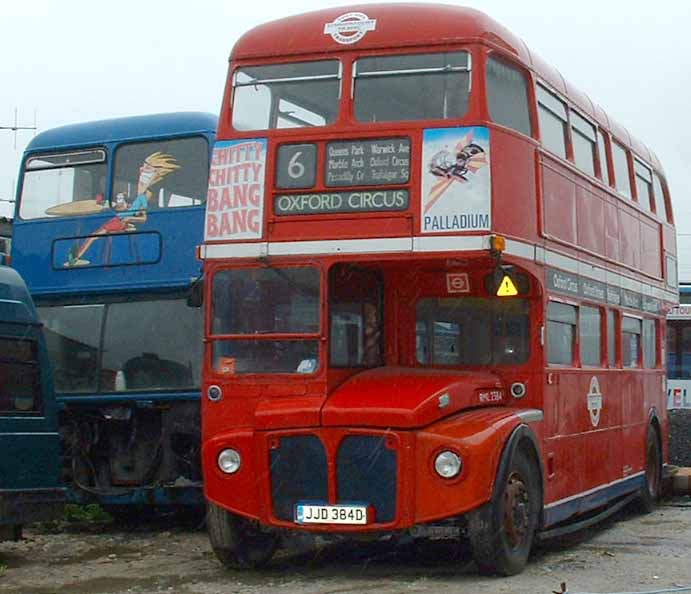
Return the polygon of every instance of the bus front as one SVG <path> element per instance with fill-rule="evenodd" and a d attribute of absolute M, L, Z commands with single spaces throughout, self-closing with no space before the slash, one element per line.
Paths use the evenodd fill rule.
<path fill-rule="evenodd" d="M 63 459 L 63 479 L 69 487 L 69 499 L 79 503 L 98 502 L 116 513 L 153 505 L 201 506 L 200 411 L 202 309 L 190 299 L 202 270 L 193 252 L 201 237 L 210 148 L 218 118 L 204 113 L 176 113 L 129 117 L 76 124 L 42 132 L 29 143 L 22 162 L 13 247 L 13 265 L 24 275 L 44 326 L 59 404 Z"/>
<path fill-rule="evenodd" d="M 206 329 L 202 414 L 205 493 L 210 503 L 208 528 L 216 555 L 229 567 L 257 566 L 271 558 L 283 529 L 321 533 L 394 533 L 444 524 L 469 534 L 478 558 L 486 558 L 488 549 L 503 547 L 505 555 L 492 571 L 512 574 L 525 563 L 541 506 L 542 484 L 539 461 L 542 303 L 539 267 L 503 236 L 535 235 L 534 213 L 520 219 L 501 209 L 493 213 L 494 175 L 503 190 L 510 183 L 516 199 L 531 200 L 534 140 L 490 125 L 484 98 L 486 53 L 470 29 L 445 45 L 427 33 L 440 15 L 420 10 L 423 31 L 416 45 L 397 47 L 395 31 L 404 27 L 406 18 L 380 5 L 350 24 L 350 31 L 365 31 L 357 42 L 339 41 L 338 11 L 324 11 L 269 24 L 247 34 L 234 48 L 218 136 L 211 162 L 204 243 L 199 252 L 204 261 Z M 497 543 L 484 516 L 495 498 L 502 498 L 513 521 Z M 494 151 L 524 167 L 525 176 L 510 180 L 492 169 Z M 270 46 L 300 30 L 300 51 L 272 57 Z"/>

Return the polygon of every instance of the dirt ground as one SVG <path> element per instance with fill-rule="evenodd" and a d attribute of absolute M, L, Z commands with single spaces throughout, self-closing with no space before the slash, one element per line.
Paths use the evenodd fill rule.
<path fill-rule="evenodd" d="M 417 551 L 411 546 L 382 543 L 352 543 L 310 548 L 297 555 L 281 553 L 267 569 L 250 573 L 224 570 L 213 556 L 205 531 L 200 525 L 181 525 L 170 518 L 128 526 L 67 526 L 57 533 L 37 528 L 26 529 L 24 541 L 0 543 L 0 592 L 11 594 L 109 594 L 120 593 L 145 594 L 253 594 L 280 590 L 281 594 L 339 594 L 375 592 L 379 594 L 445 593 L 464 594 L 538 594 L 559 591 L 561 582 L 565 582 L 570 593 L 599 592 L 643 592 L 691 585 L 691 497 L 665 500 L 654 514 L 643 516 L 627 512 L 606 523 L 562 541 L 539 546 L 524 573 L 511 578 L 479 578 L 471 561 L 455 557 L 454 547 L 431 547 Z"/>

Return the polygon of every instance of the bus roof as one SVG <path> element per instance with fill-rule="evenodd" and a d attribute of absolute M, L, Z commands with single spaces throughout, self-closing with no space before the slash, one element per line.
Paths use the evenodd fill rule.
<path fill-rule="evenodd" d="M 533 71 L 558 92 L 569 98 L 581 111 L 613 134 L 616 139 L 632 148 L 637 154 L 661 172 L 661 165 L 655 154 L 642 143 L 630 135 L 626 129 L 613 120 L 584 93 L 566 81 L 558 70 L 530 51 L 526 44 L 502 25 L 484 13 L 471 8 L 440 4 L 393 3 L 358 5 L 314 11 L 269 22 L 251 29 L 238 40 L 231 53 L 230 60 L 259 59 L 281 56 L 292 56 L 382 49 L 396 47 L 443 46 L 456 43 L 481 42 L 514 55 L 517 60 Z M 326 30 L 328 25 L 335 24 L 338 18 L 351 13 L 360 13 L 370 20 L 376 20 L 376 25 L 355 43 L 337 43 Z"/>
<path fill-rule="evenodd" d="M 38 321 L 36 312 L 31 298 L 25 282 L 16 270 L 7 266 L 0 266 L 0 324 L 5 323 L 37 323 Z"/>
<path fill-rule="evenodd" d="M 202 133 L 215 132 L 218 119 L 216 115 L 202 112 L 178 112 L 158 114 L 124 117 L 67 125 L 44 131 L 33 138 L 26 148 L 26 152 L 82 146 L 99 143 L 143 139 L 150 140 L 158 136 L 173 136 L 178 133 L 198 132 Z"/>

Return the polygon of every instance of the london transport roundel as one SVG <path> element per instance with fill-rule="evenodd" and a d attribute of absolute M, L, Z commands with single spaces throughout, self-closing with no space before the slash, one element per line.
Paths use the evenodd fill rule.
<path fill-rule="evenodd" d="M 376 19 L 370 19 L 366 14 L 359 12 L 350 12 L 337 17 L 333 22 L 325 24 L 324 30 L 324 34 L 329 34 L 336 43 L 347 45 L 355 43 L 362 39 L 368 32 L 376 30 Z"/>
<path fill-rule="evenodd" d="M 595 375 L 591 379 L 589 389 L 587 396 L 587 406 L 593 427 L 597 427 L 599 425 L 601 413 L 603 406 L 603 396 L 600 390 L 599 381 Z"/>

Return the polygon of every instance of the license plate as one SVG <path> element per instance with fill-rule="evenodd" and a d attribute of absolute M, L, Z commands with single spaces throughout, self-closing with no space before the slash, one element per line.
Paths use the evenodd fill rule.
<path fill-rule="evenodd" d="M 363 525 L 367 524 L 367 506 L 357 505 L 325 505 L 297 504 L 295 510 L 295 522 L 302 524 L 340 524 Z"/>

